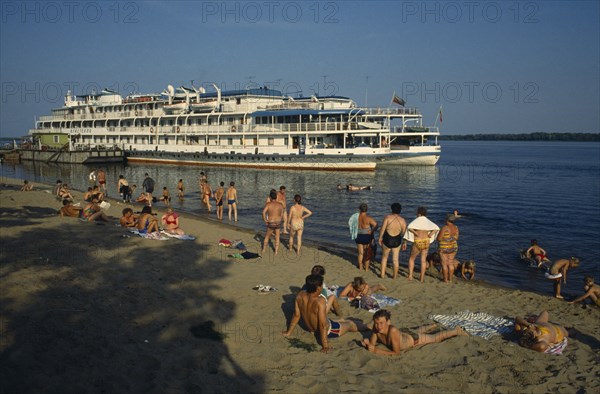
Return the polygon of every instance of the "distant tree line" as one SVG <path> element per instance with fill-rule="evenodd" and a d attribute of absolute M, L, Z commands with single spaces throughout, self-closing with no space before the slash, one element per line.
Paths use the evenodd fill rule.
<path fill-rule="evenodd" d="M 443 134 L 437 138 L 440 140 L 457 140 L 488 141 L 582 141 L 587 142 L 592 141 L 596 142 L 600 141 L 600 133 L 557 133 L 536 132 L 532 133 L 510 134 L 479 134 L 451 135 Z"/>

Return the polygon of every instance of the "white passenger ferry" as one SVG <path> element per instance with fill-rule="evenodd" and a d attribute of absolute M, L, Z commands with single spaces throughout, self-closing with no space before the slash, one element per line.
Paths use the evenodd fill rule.
<path fill-rule="evenodd" d="M 175 89 L 170 85 L 162 94 L 139 94 L 123 97 L 116 92 L 106 89 L 99 93 L 77 96 L 67 93 L 63 108 L 52 109 L 52 115 L 39 117 L 30 133 L 42 145 L 68 146 L 70 150 L 93 149 L 125 149 L 128 162 L 141 162 L 273 168 L 341 170 L 372 170 L 381 165 L 435 165 L 441 152 L 437 139 L 439 132 L 436 128 L 423 127 L 422 115 L 417 108 L 359 108 L 353 100 L 339 96 L 293 98 L 267 87 L 222 92 L 215 84 L 209 93 L 204 89 L 182 87 Z"/>

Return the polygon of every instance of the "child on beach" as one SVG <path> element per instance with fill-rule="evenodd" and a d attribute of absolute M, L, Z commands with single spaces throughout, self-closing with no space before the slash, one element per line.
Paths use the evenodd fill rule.
<path fill-rule="evenodd" d="M 28 180 L 24 180 L 24 183 L 20 190 L 21 191 L 31 191 L 33 189 L 33 185 L 28 182 Z"/>
<path fill-rule="evenodd" d="M 450 330 L 446 330 L 430 333 L 434 329 L 438 327 L 437 323 L 422 326 L 410 329 L 406 328 L 399 329 L 390 323 L 391 313 L 384 309 L 375 312 L 373 319 L 373 332 L 370 339 L 364 339 L 363 344 L 368 351 L 376 354 L 391 355 L 397 355 L 403 350 L 432 343 L 438 343 L 455 336 L 469 336 L 460 326 Z M 378 342 L 387 346 L 390 350 L 375 347 Z"/>
<path fill-rule="evenodd" d="M 537 263 L 539 269 L 543 263 L 550 263 L 550 260 L 547 258 L 546 251 L 539 246 L 536 239 L 531 239 L 531 245 L 525 253 L 526 257 L 535 259 Z"/>
<path fill-rule="evenodd" d="M 178 194 L 179 199 L 183 199 L 184 195 L 184 186 L 183 179 L 179 179 L 177 186 Z"/>
<path fill-rule="evenodd" d="M 476 264 L 473 260 L 469 260 L 459 265 L 460 267 L 460 273 L 461 277 L 465 280 L 473 280 L 475 277 L 475 268 Z"/>
<path fill-rule="evenodd" d="M 353 281 L 347 284 L 346 286 L 339 295 L 340 298 L 347 297 L 349 302 L 355 299 L 359 299 L 364 296 L 368 296 L 381 290 L 386 291 L 387 289 L 384 285 L 380 284 L 370 287 L 366 282 L 363 277 L 355 277 Z"/>
<path fill-rule="evenodd" d="M 569 259 L 560 259 L 554 262 L 550 268 L 548 272 L 546 272 L 545 277 L 554 281 L 554 295 L 556 298 L 563 299 L 560 293 L 561 287 L 561 281 L 566 284 L 567 272 L 569 268 L 574 268 L 578 267 L 580 263 L 578 258 L 572 257 Z"/>
<path fill-rule="evenodd" d="M 167 187 L 165 186 L 163 189 L 162 197 L 160 199 L 165 205 L 169 206 L 170 204 L 171 198 L 170 193 Z"/>
<path fill-rule="evenodd" d="M 595 284 L 594 283 L 594 278 L 590 276 L 584 276 L 584 286 L 583 288 L 585 292 L 583 295 L 569 302 L 570 303 L 577 303 L 582 301 L 588 298 L 590 298 L 596 306 L 600 306 L 600 286 Z"/>

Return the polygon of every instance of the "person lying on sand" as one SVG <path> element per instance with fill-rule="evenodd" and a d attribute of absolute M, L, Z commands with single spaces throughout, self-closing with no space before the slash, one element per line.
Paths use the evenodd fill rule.
<path fill-rule="evenodd" d="M 363 277 L 355 277 L 353 281 L 347 284 L 346 286 L 339 295 L 341 299 L 341 297 L 347 297 L 350 302 L 355 299 L 359 299 L 363 296 L 368 296 L 381 290 L 384 291 L 388 289 L 384 285 L 380 284 L 370 287 L 366 282 Z"/>
<path fill-rule="evenodd" d="M 85 206 L 81 212 L 81 218 L 91 222 L 93 221 L 100 220 L 107 222 L 110 220 L 104 213 L 98 203 L 98 200 L 95 198 L 93 198 L 91 203 L 89 203 Z"/>
<path fill-rule="evenodd" d="M 595 284 L 594 283 L 594 278 L 590 276 L 584 276 L 584 288 L 585 294 L 569 302 L 570 303 L 577 303 L 589 298 L 594 302 L 596 306 L 600 306 L 600 286 Z"/>
<path fill-rule="evenodd" d="M 548 322 L 549 315 L 547 311 L 543 311 L 540 315 L 533 319 L 529 319 L 522 317 L 515 317 L 515 332 L 520 336 L 519 343 L 522 346 L 540 352 L 544 352 L 553 346 L 562 342 L 564 338 L 568 337 L 568 333 L 565 328 L 555 323 Z"/>
<path fill-rule="evenodd" d="M 373 353 L 385 355 L 397 355 L 402 351 L 414 347 L 428 344 L 441 342 L 449 338 L 457 336 L 469 336 L 461 327 L 456 327 L 455 329 L 438 331 L 433 334 L 429 333 L 434 329 L 440 325 L 436 323 L 411 329 L 402 328 L 398 329 L 390 323 L 391 313 L 384 308 L 374 313 L 373 320 L 373 332 L 370 339 L 364 339 L 363 343 L 366 349 Z M 375 347 L 378 342 L 387 346 L 390 350 Z"/>
<path fill-rule="evenodd" d="M 68 217 L 79 217 L 81 213 L 82 209 L 82 208 L 73 205 L 72 202 L 67 199 L 66 199 L 62 201 L 63 206 L 59 211 L 60 216 L 63 217 L 67 216 Z"/>
<path fill-rule="evenodd" d="M 301 317 L 306 327 L 311 333 L 318 332 L 322 348 L 321 351 L 326 353 L 334 349 L 329 344 L 328 339 L 340 337 L 348 332 L 366 331 L 367 327 L 361 322 L 341 319 L 337 320 L 328 319 L 326 315 L 327 311 L 326 300 L 321 294 L 323 282 L 323 277 L 320 275 L 311 275 L 307 276 L 305 282 L 306 290 L 300 291 L 296 297 L 294 314 L 290 323 L 288 330 L 281 333 L 285 337 L 290 337 L 294 329 L 299 322 Z"/>

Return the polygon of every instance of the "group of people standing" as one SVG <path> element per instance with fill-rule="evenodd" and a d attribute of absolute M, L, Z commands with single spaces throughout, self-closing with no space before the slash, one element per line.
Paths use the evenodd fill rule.
<path fill-rule="evenodd" d="M 447 215 L 445 223 L 441 229 L 427 218 L 427 211 L 425 207 L 419 207 L 417 211 L 417 218 L 407 225 L 406 221 L 401 215 L 402 205 L 398 203 L 391 204 L 391 213 L 384 218 L 381 229 L 375 219 L 368 214 L 368 207 L 366 203 L 361 203 L 357 212 L 349 220 L 350 231 L 357 246 L 357 265 L 360 270 L 370 271 L 370 263 L 374 258 L 376 253 L 375 234 L 379 230 L 378 244 L 383 249 L 381 261 L 381 278 L 386 278 L 387 264 L 390 254 L 392 255 L 392 279 L 397 277 L 399 268 L 400 252 L 407 249 L 407 243 L 412 243 L 408 265 L 408 281 L 413 280 L 415 260 L 419 257 L 421 262 L 419 279 L 422 283 L 427 269 L 433 265 L 435 259 L 429 253 L 431 243 L 437 241 L 442 273 L 444 282 L 451 282 L 457 267 L 455 258 L 458 250 L 459 229 L 454 223 L 457 218 L 457 213 Z"/>
<path fill-rule="evenodd" d="M 279 250 L 281 230 L 283 226 L 283 234 L 290 234 L 289 243 L 289 250 L 292 251 L 294 247 L 294 238 L 296 238 L 296 252 L 299 256 L 302 244 L 302 237 L 304 229 L 304 220 L 308 217 L 312 215 L 312 212 L 302 204 L 302 198 L 298 193 L 294 197 L 295 204 L 287 211 L 286 187 L 281 185 L 279 191 L 271 189 L 267 198 L 262 214 L 262 218 L 265 223 L 267 228 L 265 237 L 263 241 L 263 246 L 261 254 L 265 253 L 270 241 L 271 236 L 274 235 L 274 251 L 276 256 Z"/>

